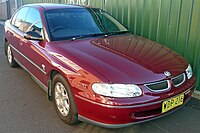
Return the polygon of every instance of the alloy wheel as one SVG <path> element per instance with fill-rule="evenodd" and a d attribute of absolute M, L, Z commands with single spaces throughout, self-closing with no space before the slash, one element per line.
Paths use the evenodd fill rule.
<path fill-rule="evenodd" d="M 12 63 L 12 53 L 10 45 L 8 45 L 7 50 L 7 57 L 10 64 Z"/>
<path fill-rule="evenodd" d="M 58 82 L 55 84 L 55 97 L 56 105 L 59 111 L 63 116 L 67 116 L 69 113 L 70 108 L 70 104 L 69 97 L 67 91 L 62 83 Z"/>

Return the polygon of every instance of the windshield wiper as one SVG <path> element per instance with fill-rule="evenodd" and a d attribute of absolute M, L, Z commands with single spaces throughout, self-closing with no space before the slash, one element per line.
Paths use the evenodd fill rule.
<path fill-rule="evenodd" d="M 108 36 L 116 35 L 120 35 L 123 34 L 130 33 L 130 31 L 120 31 L 118 32 L 110 32 L 109 31 Z"/>
<path fill-rule="evenodd" d="M 106 37 L 108 36 L 107 33 L 97 33 L 95 34 L 81 35 L 75 36 L 70 39 L 73 41 L 79 39 L 91 37 L 103 36 Z"/>
<path fill-rule="evenodd" d="M 72 41 L 79 39 L 87 38 L 90 37 L 94 37 L 101 36 L 106 37 L 114 35 L 119 35 L 123 34 L 130 33 L 130 31 L 120 31 L 118 32 L 113 32 L 103 33 L 99 33 L 84 35 L 78 35 L 71 38 Z"/>

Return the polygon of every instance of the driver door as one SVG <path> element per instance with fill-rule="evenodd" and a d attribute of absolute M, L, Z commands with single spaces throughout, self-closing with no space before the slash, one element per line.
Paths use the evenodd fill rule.
<path fill-rule="evenodd" d="M 28 70 L 30 74 L 39 80 L 43 85 L 47 86 L 47 82 L 45 81 L 46 71 L 45 67 L 47 63 L 47 59 L 45 55 L 45 47 L 40 45 L 41 43 L 45 43 L 46 42 L 42 42 L 33 40 L 29 40 L 24 38 L 22 41 L 21 46 L 21 52 L 24 56 L 24 58 L 22 58 L 22 65 Z M 30 9 L 25 20 L 24 32 L 32 31 L 36 32 L 42 36 L 43 36 L 42 34 L 43 28 L 39 11 L 33 8 L 30 8 Z"/>

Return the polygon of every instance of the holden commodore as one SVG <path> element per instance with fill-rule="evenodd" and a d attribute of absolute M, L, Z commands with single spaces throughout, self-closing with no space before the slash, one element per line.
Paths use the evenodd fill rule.
<path fill-rule="evenodd" d="M 124 127 L 133 124 L 157 118 L 170 113 L 178 109 L 188 102 L 195 87 L 195 78 L 192 71 L 191 65 L 181 56 L 174 51 L 162 45 L 143 37 L 134 35 L 129 32 L 126 27 L 121 24 L 105 11 L 97 8 L 74 5 L 56 4 L 32 4 L 23 6 L 17 10 L 10 20 L 7 20 L 5 24 L 5 52 L 8 62 L 11 67 L 20 66 L 25 69 L 47 94 L 49 100 L 53 102 L 59 117 L 68 124 L 76 124 L 79 120 L 92 123 L 100 126 L 114 128 Z"/>

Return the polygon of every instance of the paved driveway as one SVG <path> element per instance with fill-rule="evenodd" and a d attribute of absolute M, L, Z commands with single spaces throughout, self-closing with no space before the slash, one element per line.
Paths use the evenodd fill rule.
<path fill-rule="evenodd" d="M 52 103 L 48 101 L 45 92 L 40 89 L 38 85 L 33 81 L 27 73 L 20 68 L 10 68 L 7 63 L 3 48 L 3 38 L 2 36 L 3 28 L 0 24 L 0 133 L 189 133 L 187 132 L 196 133 L 200 133 L 200 102 L 196 99 L 192 98 L 190 102 L 185 106 L 179 110 L 165 117 L 159 119 L 144 123 L 131 126 L 126 128 L 118 129 L 107 129 L 85 123 L 81 123 L 74 126 L 67 125 L 60 120 L 57 115 L 55 111 Z"/>

